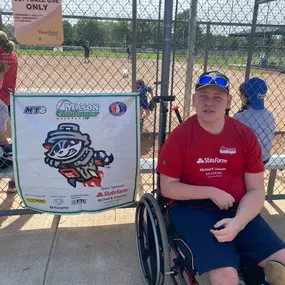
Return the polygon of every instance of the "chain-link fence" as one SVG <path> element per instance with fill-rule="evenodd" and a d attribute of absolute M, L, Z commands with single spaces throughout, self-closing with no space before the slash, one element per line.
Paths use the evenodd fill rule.
<path fill-rule="evenodd" d="M 198 76 L 205 70 L 218 70 L 224 73 L 230 78 L 233 101 L 229 115 L 233 116 L 241 108 L 241 100 L 239 94 L 239 87 L 247 78 L 257 76 L 266 80 L 269 89 L 265 101 L 266 107 L 274 114 L 276 125 L 272 153 L 274 158 L 267 167 L 283 169 L 283 130 L 285 130 L 283 115 L 284 106 L 282 92 L 285 86 L 285 52 L 283 43 L 285 42 L 285 3 L 281 0 L 274 1 L 234 0 L 227 1 L 207 0 L 173 0 L 171 56 L 169 63 L 162 55 L 163 48 L 167 47 L 166 41 L 169 41 L 164 32 L 165 26 L 163 22 L 169 10 L 161 0 L 116 0 L 100 1 L 92 0 L 80 1 L 64 0 L 62 4 L 64 25 L 64 42 L 61 47 L 47 46 L 20 46 L 15 39 L 11 0 L 1 0 L 0 5 L 0 30 L 4 30 L 10 39 L 16 43 L 15 51 L 18 57 L 18 67 L 16 92 L 42 93 L 57 92 L 67 93 L 108 92 L 127 92 L 135 89 L 136 79 L 143 79 L 146 84 L 152 86 L 154 96 L 169 90 L 168 95 L 176 95 L 176 100 L 170 107 L 177 105 L 181 114 L 185 118 L 194 113 L 191 103 L 191 95 Z M 141 138 L 141 171 L 138 195 L 151 191 L 156 183 L 154 172 L 158 150 L 159 108 L 149 114 L 145 112 Z M 15 214 L 17 209 L 22 209 L 19 197 L 15 194 L 6 192 L 10 178 L 4 173 L 1 180 L 0 207 L 1 213 Z M 274 198 L 283 198 L 283 171 L 271 172 L 271 191 L 274 185 Z M 168 112 L 168 133 L 179 123 L 173 112 Z M 266 171 L 266 182 L 268 185 L 269 171 Z M 156 84 L 163 76 L 162 85 Z M 169 79 L 165 80 L 169 70 Z M 169 50 L 163 50 L 168 54 Z"/>

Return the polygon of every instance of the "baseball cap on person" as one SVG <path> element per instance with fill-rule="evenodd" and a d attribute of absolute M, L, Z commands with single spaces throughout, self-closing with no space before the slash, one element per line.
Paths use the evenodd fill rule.
<path fill-rule="evenodd" d="M 249 103 L 252 107 L 253 108 L 257 110 L 261 110 L 264 109 L 264 98 L 266 94 L 268 89 L 265 81 L 257 77 L 254 77 L 245 82 L 242 88 L 244 92 L 248 99 Z"/>
<path fill-rule="evenodd" d="M 200 76 L 196 84 L 195 89 L 196 90 L 200 89 L 207 86 L 217 86 L 221 88 L 228 94 L 229 94 L 230 87 L 229 80 L 227 76 L 217 71 L 208 71 L 210 72 L 206 72 L 201 75 Z"/>

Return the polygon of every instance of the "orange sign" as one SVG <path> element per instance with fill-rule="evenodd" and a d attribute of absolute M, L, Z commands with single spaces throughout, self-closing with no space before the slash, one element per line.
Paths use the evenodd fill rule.
<path fill-rule="evenodd" d="M 64 39 L 63 30 L 61 0 L 13 0 L 13 9 L 15 29 L 16 37 L 17 41 L 21 44 L 34 45 L 61 45 Z"/>

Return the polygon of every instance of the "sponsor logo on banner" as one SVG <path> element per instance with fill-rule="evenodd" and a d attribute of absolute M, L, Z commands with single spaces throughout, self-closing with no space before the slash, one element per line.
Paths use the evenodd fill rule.
<path fill-rule="evenodd" d="M 71 101 L 66 99 L 62 99 L 57 103 L 56 108 L 56 116 L 59 118 L 82 118 L 86 119 L 95 118 L 100 114 L 100 107 L 99 103 L 74 103 Z"/>
<path fill-rule="evenodd" d="M 223 145 L 220 149 L 220 153 L 223 154 L 236 154 L 236 148 L 228 148 L 224 146 Z"/>
<path fill-rule="evenodd" d="M 124 189 L 120 190 L 118 188 L 118 190 L 106 191 L 102 194 L 102 192 L 99 192 L 97 195 L 97 197 L 110 196 L 116 195 L 119 194 L 125 193 L 129 190 L 128 189 Z"/>
<path fill-rule="evenodd" d="M 63 204 L 64 204 L 64 199 L 60 198 L 57 198 L 53 200 L 55 205 L 59 206 Z"/>
<path fill-rule="evenodd" d="M 25 198 L 25 201 L 30 203 L 37 204 L 45 204 L 47 203 L 46 199 L 32 198 Z"/>
<path fill-rule="evenodd" d="M 41 114 L 45 114 L 47 110 L 48 109 L 44 106 L 26 106 L 23 113 L 33 115 Z"/>
<path fill-rule="evenodd" d="M 74 199 L 76 200 L 72 200 L 72 205 L 78 205 L 87 204 L 87 200 L 85 199 Z"/>
<path fill-rule="evenodd" d="M 67 210 L 70 208 L 67 206 L 50 206 L 50 209 L 53 210 Z"/>
<path fill-rule="evenodd" d="M 25 192 L 24 196 L 27 197 L 36 198 L 34 197 L 39 198 L 43 198 L 47 197 L 44 195 L 30 194 L 26 194 Z"/>
<path fill-rule="evenodd" d="M 116 102 L 112 103 L 109 107 L 109 112 L 114 116 L 121 116 L 125 114 L 127 110 L 127 107 L 125 103 L 121 102 Z"/>
<path fill-rule="evenodd" d="M 128 189 L 119 189 L 117 190 L 107 191 L 103 192 L 99 192 L 96 196 L 98 200 L 98 202 L 111 203 L 116 203 L 122 199 L 123 198 L 127 196 Z"/>
<path fill-rule="evenodd" d="M 215 164 L 223 164 L 227 163 L 227 160 L 226 159 L 214 158 L 198 158 L 197 162 L 195 163 L 200 164 L 212 163 Z"/>
<path fill-rule="evenodd" d="M 105 150 L 95 150 L 91 145 L 92 143 L 89 134 L 80 132 L 80 125 L 69 123 L 63 123 L 58 125 L 58 128 L 49 132 L 43 146 L 47 150 L 45 153 L 45 163 L 49 166 L 56 169 L 59 173 L 65 177 L 69 185 L 70 185 L 76 189 L 77 183 L 82 183 L 84 187 L 101 187 L 101 182 L 104 176 L 104 172 L 99 169 L 108 167 L 112 164 L 114 157 L 112 153 L 108 154 Z"/>

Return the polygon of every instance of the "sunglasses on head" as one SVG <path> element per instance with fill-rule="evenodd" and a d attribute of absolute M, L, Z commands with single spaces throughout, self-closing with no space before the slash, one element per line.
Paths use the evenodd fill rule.
<path fill-rule="evenodd" d="M 203 85 L 207 84 L 214 83 L 219 86 L 224 88 L 228 87 L 229 83 L 228 82 L 225 78 L 221 77 L 213 77 L 209 75 L 204 75 L 199 78 L 199 80 L 198 84 Z"/>

